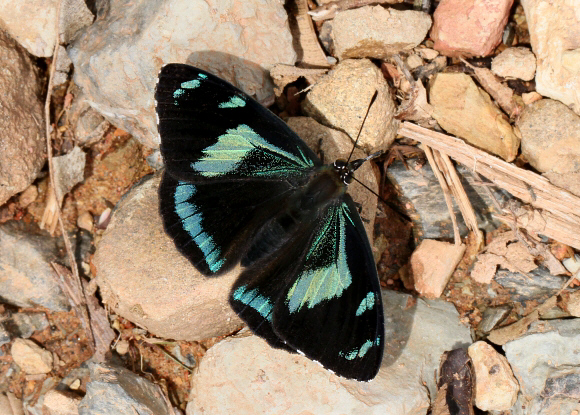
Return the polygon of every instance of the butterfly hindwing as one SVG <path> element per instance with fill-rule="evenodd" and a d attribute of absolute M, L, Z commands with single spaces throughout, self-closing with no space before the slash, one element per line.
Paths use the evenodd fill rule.
<path fill-rule="evenodd" d="M 331 205 L 314 225 L 300 227 L 281 250 L 285 255 L 267 262 L 258 273 L 252 267 L 243 273 L 233 287 L 230 297 L 230 304 L 255 332 L 265 332 L 269 335 L 260 334 L 273 346 L 279 347 L 280 338 L 287 345 L 342 376 L 362 380 L 370 380 L 375 376 L 380 366 L 384 344 L 383 312 L 376 270 L 364 228 L 352 201 L 349 196 L 344 196 L 338 203 Z"/>
<path fill-rule="evenodd" d="M 251 179 L 268 180 L 277 180 L 304 175 L 306 171 L 322 164 L 314 152 L 279 118 L 241 91 L 225 81 L 209 73 L 188 65 L 168 64 L 161 69 L 155 95 L 162 154 L 169 172 L 176 178 L 193 182 L 210 182 Z"/>
<path fill-rule="evenodd" d="M 163 176 L 160 186 L 160 209 L 166 232 L 171 236 L 179 250 L 205 275 L 220 274 L 235 266 L 240 260 L 247 247 L 247 243 L 262 223 L 269 218 L 277 215 L 289 194 L 288 183 L 280 181 L 257 182 L 253 181 L 221 182 L 217 184 L 197 184 L 178 180 L 166 172 Z"/>

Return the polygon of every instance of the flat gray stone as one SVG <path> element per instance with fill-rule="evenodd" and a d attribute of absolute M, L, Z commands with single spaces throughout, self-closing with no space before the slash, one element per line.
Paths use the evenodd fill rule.
<path fill-rule="evenodd" d="M 532 324 L 526 334 L 518 339 L 510 342 L 503 346 L 507 358 L 520 385 L 520 394 L 516 403 L 512 409 L 512 415 L 568 414 L 575 410 L 580 410 L 579 402 L 580 398 L 580 318 L 565 320 L 538 321 Z"/>
<path fill-rule="evenodd" d="M 0 288 L 0 298 L 4 301 L 20 307 L 28 307 L 43 306 L 53 311 L 69 311 L 69 301 L 62 292 L 57 282 L 58 276 L 49 263 L 58 259 L 57 239 L 49 236 L 47 232 L 35 233 L 39 231 L 28 229 L 26 225 L 20 222 L 8 222 L 0 226 Z"/>
<path fill-rule="evenodd" d="M 174 415 L 172 408 L 168 407 L 159 387 L 150 381 L 126 369 L 109 365 L 92 363 L 89 365 L 90 371 L 90 381 L 87 385 L 86 394 L 79 404 L 79 415 Z"/>
<path fill-rule="evenodd" d="M 254 335 L 227 338 L 209 349 L 194 375 L 190 402 L 187 407 L 186 415 L 211 414 L 217 415 L 224 414 L 334 413 L 347 414 L 426 414 L 430 405 L 429 397 L 435 397 L 436 392 L 435 383 L 440 358 L 443 352 L 471 344 L 470 329 L 459 323 L 459 316 L 453 305 L 441 300 L 427 301 L 392 291 L 383 291 L 387 343 L 381 369 L 376 378 L 369 382 L 359 382 L 338 377 L 307 358 L 270 347 L 265 341 Z"/>

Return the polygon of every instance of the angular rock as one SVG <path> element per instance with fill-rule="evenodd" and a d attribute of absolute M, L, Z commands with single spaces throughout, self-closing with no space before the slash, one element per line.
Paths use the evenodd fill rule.
<path fill-rule="evenodd" d="M 528 48 L 522 47 L 513 47 L 504 50 L 492 60 L 491 71 L 497 75 L 507 78 L 516 78 L 528 81 L 532 80 L 534 78 L 536 66 L 536 59 L 533 53 Z"/>
<path fill-rule="evenodd" d="M 9 330 L 14 337 L 27 338 L 31 337 L 34 332 L 45 329 L 49 324 L 48 319 L 45 313 L 29 313 L 22 312 L 14 314 L 8 319 L 3 322 L 3 326 Z"/>
<path fill-rule="evenodd" d="M 0 414 L 5 415 L 25 415 L 22 403 L 22 401 L 16 397 L 13 393 L 9 392 L 5 394 L 0 394 L 0 410 Z M 6 411 L 2 413 L 1 411 Z"/>
<path fill-rule="evenodd" d="M 413 253 L 410 260 L 411 273 L 415 284 L 416 291 L 421 295 L 427 298 L 436 298 L 440 297 L 455 269 L 462 257 L 466 247 L 464 244 L 458 245 L 445 242 L 428 239 L 423 239 L 420 244 Z"/>
<path fill-rule="evenodd" d="M 577 3 L 573 1 L 546 2 L 542 0 L 522 0 L 529 32 L 531 45 L 538 62 L 535 79 L 537 92 L 544 96 L 560 101 L 569 106 L 580 116 L 580 98 L 578 94 L 580 90 L 580 46 L 578 42 L 580 35 L 580 16 Z"/>
<path fill-rule="evenodd" d="M 40 233 L 35 229 L 30 229 L 21 222 L 8 222 L 0 227 L 0 287 L 0 297 L 6 302 L 21 307 L 32 307 L 40 305 L 54 311 L 67 311 L 69 307 L 69 302 L 62 292 L 57 282 L 58 277 L 49 262 L 59 259 L 56 239 L 51 237 L 45 232 Z"/>
<path fill-rule="evenodd" d="M 46 146 L 43 123 L 43 104 L 40 98 L 41 90 L 41 82 L 34 65 L 26 52 L 0 29 L 0 61 L 3 69 L 0 73 L 0 136 L 0 206 L 4 204 L 9 198 L 27 188 L 37 176 L 44 164 L 46 155 Z M 12 2 L 8 1 L 9 6 L 14 7 Z"/>
<path fill-rule="evenodd" d="M 496 307 L 489 307 L 485 309 L 482 319 L 478 326 L 478 330 L 482 333 L 486 334 L 490 332 L 508 315 L 511 310 L 510 306 L 500 306 Z"/>
<path fill-rule="evenodd" d="M 42 348 L 32 341 L 24 339 L 16 339 L 11 347 L 11 354 L 14 361 L 26 374 L 34 375 L 35 374 L 44 374 L 48 373 L 52 370 L 53 362 L 53 357 L 51 352 Z"/>
<path fill-rule="evenodd" d="M 572 414 L 574 410 L 579 410 L 578 401 L 580 397 L 580 319 L 539 321 L 532 324 L 525 335 L 504 345 L 506 357 L 520 385 L 520 394 L 516 403 L 511 412 L 520 415 L 551 414 Z"/>
<path fill-rule="evenodd" d="M 466 57 L 477 56 L 486 56 L 492 53 L 496 46 L 500 44 L 504 28 L 508 19 L 513 0 L 490 0 L 486 1 L 468 0 L 442 0 L 435 11 L 433 27 L 431 31 L 431 38 L 435 41 L 434 48 L 446 56 L 462 56 Z"/>
<path fill-rule="evenodd" d="M 148 1 L 113 0 L 102 14 L 69 48 L 69 54 L 75 66 L 74 82 L 81 87 L 91 106 L 116 126 L 130 133 L 144 145 L 154 148 L 159 146 L 154 110 L 154 90 L 159 70 L 163 63 L 176 62 L 189 63 L 207 70 L 233 83 L 263 103 L 270 104 L 274 101 L 273 86 L 266 70 L 277 63 L 294 64 L 296 57 L 283 4 L 276 0 L 267 0 L 256 3 L 227 0 L 209 4 L 203 0 L 168 0 L 152 3 Z"/>
<path fill-rule="evenodd" d="M 426 13 L 410 10 L 402 11 L 394 9 L 386 9 L 380 6 L 365 6 L 360 8 L 347 10 L 338 13 L 332 22 L 332 36 L 335 54 L 339 59 L 356 58 L 368 58 L 383 59 L 393 54 L 415 47 L 424 40 L 431 26 L 431 17 Z"/>
<path fill-rule="evenodd" d="M 0 4 L 0 19 L 5 30 L 34 56 L 41 57 L 49 57 L 53 54 L 57 33 L 56 20 L 58 0 L 30 0 L 14 2 L 9 0 L 2 0 Z M 91 24 L 94 18 L 83 0 L 69 0 L 61 2 L 59 31 L 62 43 L 68 43 L 80 29 Z"/>
<path fill-rule="evenodd" d="M 415 299 L 411 296 L 390 291 L 383 291 L 387 344 L 381 369 L 376 378 L 369 382 L 358 382 L 338 377 L 307 358 L 269 347 L 266 342 L 256 336 L 236 337 L 224 340 L 209 349 L 194 376 L 191 395 L 195 398 L 188 404 L 186 414 L 191 415 L 205 412 L 217 415 L 235 413 L 239 415 L 262 413 L 331 413 L 352 414 L 426 414 L 429 407 L 429 396 L 435 397 L 435 377 L 442 353 L 455 347 L 471 343 L 470 330 L 460 324 L 458 314 L 452 305 L 443 301 Z M 238 385 L 252 385 L 242 389 Z"/>
<path fill-rule="evenodd" d="M 354 142 L 358 134 L 363 120 L 375 91 L 379 92 L 377 98 L 368 112 L 368 116 L 361 131 L 358 143 L 365 151 L 370 152 L 387 149 L 394 140 L 398 123 L 393 118 L 395 107 L 394 101 L 388 86 L 380 70 L 370 61 L 366 59 L 359 60 L 346 60 L 341 62 L 326 76 L 322 78 L 315 84 L 307 95 L 303 105 L 304 112 L 322 124 L 332 128 L 346 132 Z"/>
<path fill-rule="evenodd" d="M 429 100 L 433 108 L 433 116 L 446 131 L 463 139 L 472 145 L 501 157 L 507 161 L 512 161 L 517 154 L 520 143 L 520 139 L 515 134 L 507 119 L 491 100 L 490 96 L 478 87 L 469 75 L 461 73 L 439 73 L 432 80 L 430 86 Z"/>
<path fill-rule="evenodd" d="M 522 136 L 521 145 L 522 153 L 531 165 L 540 172 L 547 172 L 561 174 L 580 172 L 580 117 L 559 101 L 544 99 L 526 106 L 517 124 Z"/>
<path fill-rule="evenodd" d="M 58 390 L 51 390 L 45 395 L 43 403 L 43 409 L 49 412 L 47 415 L 78 415 L 79 413 L 78 408 L 81 398 Z"/>
<path fill-rule="evenodd" d="M 516 401 L 519 389 L 519 386 L 508 363 L 506 358 L 498 353 L 491 345 L 482 341 L 479 341 L 468 347 L 468 353 L 472 361 L 475 373 L 475 403 L 478 408 L 484 411 L 502 411 L 509 410 Z"/>
<path fill-rule="evenodd" d="M 133 373 L 126 369 L 109 365 L 90 363 L 91 379 L 87 386 L 86 394 L 80 403 L 78 409 L 79 415 L 92 415 L 97 414 L 110 415 L 174 415 L 173 409 L 167 406 L 167 402 L 164 398 L 159 387 L 150 381 Z"/>
<path fill-rule="evenodd" d="M 499 269 L 495 275 L 494 280 L 500 285 L 510 291 L 511 301 L 527 301 L 531 300 L 540 301 L 545 299 L 557 293 L 566 282 L 568 278 L 564 276 L 554 276 L 544 267 L 540 266 L 525 275 L 518 272 L 514 272 L 504 269 Z"/>

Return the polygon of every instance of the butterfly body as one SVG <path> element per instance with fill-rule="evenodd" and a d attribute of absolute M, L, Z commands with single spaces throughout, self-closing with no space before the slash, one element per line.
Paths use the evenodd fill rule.
<path fill-rule="evenodd" d="M 285 123 L 245 94 L 226 82 L 204 71 L 186 65 L 170 64 L 162 68 L 155 94 L 161 141 L 161 151 L 167 167 L 160 188 L 160 210 L 166 231 L 174 240 L 177 247 L 199 271 L 208 276 L 220 275 L 239 263 L 244 268 L 231 290 L 229 303 L 254 332 L 276 347 L 303 354 L 343 377 L 369 381 L 376 375 L 382 358 L 384 330 L 380 288 L 368 239 L 354 203 L 346 191 L 354 172 L 365 160 L 339 161 L 325 165 Z"/>

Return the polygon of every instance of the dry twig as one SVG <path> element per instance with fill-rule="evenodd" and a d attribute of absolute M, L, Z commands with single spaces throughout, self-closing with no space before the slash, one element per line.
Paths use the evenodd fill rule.
<path fill-rule="evenodd" d="M 552 184 L 545 178 L 533 172 L 519 168 L 472 146 L 457 138 L 423 128 L 408 122 L 403 122 L 399 130 L 399 134 L 423 143 L 446 154 L 485 177 L 499 187 L 507 191 L 521 200 L 542 211 L 531 210 L 529 215 L 515 218 L 507 211 L 503 211 L 511 221 L 515 221 L 518 227 L 525 227 L 531 234 L 540 233 L 580 250 L 580 198 L 567 191 Z M 498 218 L 506 221 L 506 216 Z"/>

